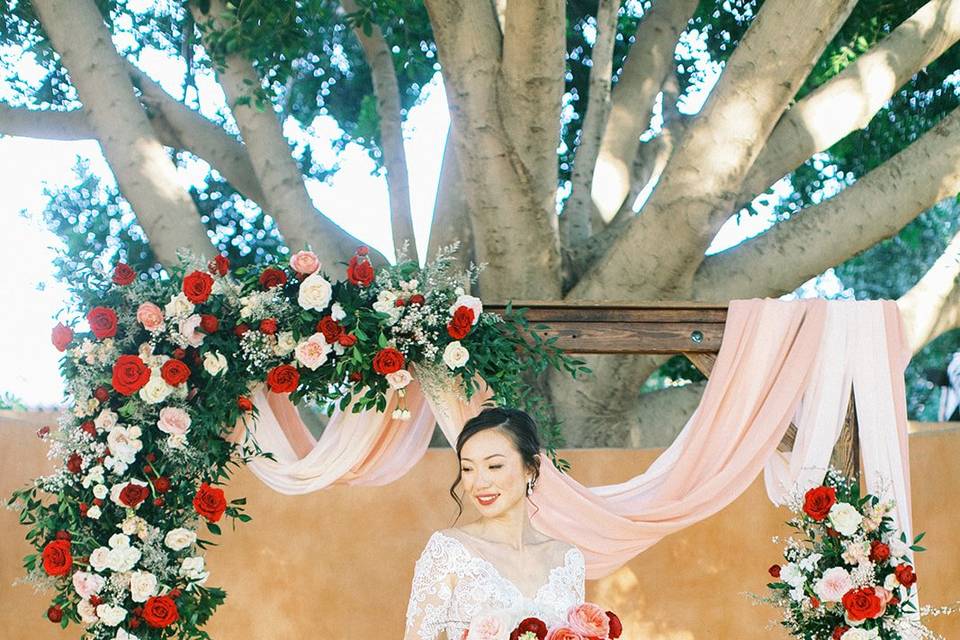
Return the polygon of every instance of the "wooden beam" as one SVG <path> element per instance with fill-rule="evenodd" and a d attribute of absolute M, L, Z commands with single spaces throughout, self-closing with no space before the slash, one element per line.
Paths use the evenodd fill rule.
<path fill-rule="evenodd" d="M 843 427 L 831 459 L 831 464 L 849 479 L 860 483 L 860 446 L 858 432 L 858 424 L 856 414 L 855 398 L 851 389 L 851 394 Z"/>

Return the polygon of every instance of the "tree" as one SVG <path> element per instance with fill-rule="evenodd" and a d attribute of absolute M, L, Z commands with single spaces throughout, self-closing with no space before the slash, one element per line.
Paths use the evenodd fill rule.
<path fill-rule="evenodd" d="M 8 84 L 18 99 L 0 108 L 0 132 L 27 136 L 98 139 L 117 180 L 115 201 L 130 209 L 158 261 L 170 264 L 181 245 L 206 254 L 216 249 L 248 253 L 230 230 L 244 224 L 271 239 L 270 252 L 312 245 L 328 265 L 342 259 L 359 243 L 317 211 L 304 186 L 331 169 L 317 165 L 308 144 L 293 152 L 282 127 L 289 119 L 307 125 L 319 114 L 332 115 L 344 130 L 341 143 L 360 142 L 379 163 L 389 186 L 394 242 L 413 241 L 401 122 L 432 75 L 441 72 L 452 117 L 427 256 L 453 237 L 463 240 L 462 259 L 488 263 L 477 288 L 486 300 L 705 300 L 781 295 L 899 233 L 926 210 L 960 192 L 960 119 L 956 71 L 960 63 L 960 1 L 817 0 L 800 11 L 791 0 L 748 1 L 492 0 L 282 0 L 266 3 L 248 0 L 141 3 L 128 0 L 4 0 L 0 40 L 32 54 L 47 74 L 33 82 L 7 67 Z M 664 364 L 660 357 L 591 357 L 592 379 L 571 382 L 559 376 L 543 381 L 573 445 L 623 445 L 634 428 L 677 415 L 694 394 L 687 392 L 638 393 L 643 381 Z M 943 227 L 937 240 L 946 250 L 897 290 L 916 348 L 960 324 L 960 296 Z M 167 92 L 137 66 L 140 54 L 153 48 L 185 65 L 184 95 L 196 96 L 195 74 L 211 68 L 228 100 L 226 112 L 211 120 Z M 755 215 L 783 178 L 789 195 L 776 205 L 777 222 L 767 231 L 719 254 L 705 255 L 718 230 L 732 215 Z M 196 157 L 212 167 L 206 188 L 190 193 L 175 181 L 174 162 Z M 723 69 L 702 109 L 692 114 L 689 105 L 713 68 Z"/>

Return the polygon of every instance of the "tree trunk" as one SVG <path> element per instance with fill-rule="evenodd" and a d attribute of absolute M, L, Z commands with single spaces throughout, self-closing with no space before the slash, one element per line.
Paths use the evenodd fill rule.
<path fill-rule="evenodd" d="M 133 208 L 155 255 L 165 266 L 178 264 L 177 250 L 182 248 L 209 257 L 214 251 L 195 205 L 178 178 L 176 169 L 156 136 L 138 100 L 122 59 L 112 44 L 110 33 L 92 0 L 59 1 L 55 0 L 35 0 L 33 5 L 51 42 L 59 54 L 84 105 L 86 120 L 94 131 L 118 184 L 121 193 Z"/>
<path fill-rule="evenodd" d="M 428 247 L 427 259 L 431 261 L 435 259 L 440 249 L 459 242 L 459 248 L 456 254 L 456 264 L 464 270 L 472 263 L 476 263 L 471 222 L 470 210 L 461 190 L 461 178 L 456 157 L 453 127 L 449 127 L 444 148 L 438 186 L 434 208 Z"/>
<path fill-rule="evenodd" d="M 918 351 L 929 342 L 946 331 L 960 327 L 960 231 L 958 231 L 944 252 L 916 285 L 906 293 L 897 301 L 904 321 L 910 346 L 914 353 Z"/>

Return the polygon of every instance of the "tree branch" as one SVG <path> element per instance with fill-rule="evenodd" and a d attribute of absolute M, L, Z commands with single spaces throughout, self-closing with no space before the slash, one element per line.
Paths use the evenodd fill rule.
<path fill-rule="evenodd" d="M 0 135 L 16 136 L 43 139 L 70 141 L 96 138 L 96 134 L 87 121 L 86 114 L 83 109 L 68 111 L 39 110 L 22 107 L 12 107 L 0 103 Z"/>
<path fill-rule="evenodd" d="M 254 106 L 251 94 L 262 82 L 249 60 L 238 54 L 230 54 L 225 57 L 225 66 L 217 74 L 246 147 L 257 178 L 264 192 L 270 213 L 289 248 L 294 251 L 311 246 L 325 264 L 330 265 L 348 260 L 354 249 L 360 242 L 317 211 L 310 197 L 301 173 L 292 156 L 289 144 L 283 134 L 280 121 L 271 106 L 262 111 Z M 231 27 L 226 22 L 231 14 L 222 0 L 211 0 L 208 13 L 204 14 L 193 2 L 190 7 L 196 22 L 204 31 L 204 44 L 208 45 L 210 28 L 225 29 Z"/>
<path fill-rule="evenodd" d="M 400 92 L 391 51 L 379 26 L 373 24 L 368 37 L 360 27 L 354 27 L 354 33 L 361 45 L 366 61 L 370 68 L 379 119 L 380 139 L 386 175 L 390 205 L 392 234 L 395 249 L 399 250 L 406 244 L 409 255 L 414 257 L 418 255 L 411 210 L 409 179 L 403 139 Z M 356 13 L 359 9 L 355 0 L 342 0 L 341 5 L 347 13 Z"/>
<path fill-rule="evenodd" d="M 922 212 L 941 200 L 960 193 L 960 107 L 956 109 L 915 142 L 830 200 L 804 210 L 757 237 L 704 260 L 695 278 L 692 297 L 697 300 L 716 301 L 747 297 L 777 296 L 791 291 L 810 278 L 893 235 Z"/>
<path fill-rule="evenodd" d="M 596 20 L 596 38 L 592 49 L 588 99 L 584 120 L 580 132 L 580 141 L 576 151 L 572 175 L 572 190 L 560 219 L 561 239 L 564 246 L 569 248 L 579 246 L 591 235 L 591 224 L 593 205 L 590 195 L 590 190 L 601 142 L 611 106 L 610 94 L 613 69 L 613 52 L 617 29 L 620 0 L 599 0 Z"/>
<path fill-rule="evenodd" d="M 816 153 L 827 149 L 854 130 L 866 127 L 873 117 L 912 76 L 939 57 L 960 38 L 960 0 L 931 0 L 873 48 L 861 56 L 836 76 L 801 100 L 785 114 L 774 130 L 744 182 L 737 201 L 745 204 Z"/>
<path fill-rule="evenodd" d="M 909 342 L 914 354 L 929 342 L 946 331 L 960 327 L 960 231 L 958 231 L 943 253 L 915 286 L 898 299 L 897 303 L 903 317 Z"/>
<path fill-rule="evenodd" d="M 266 199 L 244 145 L 216 124 L 170 95 L 157 83 L 131 62 L 125 61 L 135 85 L 141 92 L 141 99 L 149 108 L 153 115 L 152 122 L 156 123 L 158 117 L 163 119 L 165 125 L 174 136 L 169 146 L 187 151 L 206 162 L 217 171 L 236 189 L 263 209 L 268 210 Z"/>
<path fill-rule="evenodd" d="M 674 53 L 679 35 L 687 25 L 698 4 L 698 0 L 661 0 L 644 16 L 635 33 L 635 41 L 624 63 L 619 80 L 613 89 L 611 109 L 605 128 L 591 187 L 592 198 L 603 220 L 609 222 L 621 207 L 629 193 L 631 168 L 640 144 L 639 137 L 649 126 L 652 111 L 657 95 L 674 66 Z"/>
<path fill-rule="evenodd" d="M 639 299 L 667 296 L 686 296 L 705 249 L 725 219 L 746 174 L 774 126 L 821 53 L 855 5 L 855 0 L 816 0 L 799 13 L 793 0 L 767 0 L 729 61 L 718 84 L 698 118 L 690 126 L 642 214 L 636 218 L 570 294 L 581 299 L 601 299 L 612 282 L 616 284 L 619 295 Z M 702 166 L 712 167 L 708 175 L 702 171 Z"/>
<path fill-rule="evenodd" d="M 35 0 L 33 5 L 42 24 L 78 92 L 84 107 L 87 122 L 93 131 L 116 178 L 121 193 L 133 208 L 157 258 L 166 265 L 178 264 L 177 249 L 186 248 L 200 255 L 213 253 L 213 249 L 196 207 L 185 189 L 181 186 L 174 166 L 161 143 L 154 134 L 146 115 L 138 100 L 122 59 L 112 44 L 111 35 L 92 0 L 65 2 L 54 0 Z"/>

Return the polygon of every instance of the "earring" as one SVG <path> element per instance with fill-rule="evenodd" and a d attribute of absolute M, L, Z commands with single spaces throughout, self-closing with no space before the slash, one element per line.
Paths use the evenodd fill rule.
<path fill-rule="evenodd" d="M 532 477 L 528 479 L 527 486 L 527 494 L 528 496 L 532 494 L 534 489 L 534 485 L 535 485 L 533 478 Z"/>

